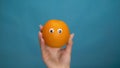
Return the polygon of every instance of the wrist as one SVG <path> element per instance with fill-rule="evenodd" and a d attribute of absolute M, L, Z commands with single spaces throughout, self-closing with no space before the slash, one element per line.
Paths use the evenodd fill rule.
<path fill-rule="evenodd" d="M 54 67 L 47 67 L 50 68 L 70 68 L 70 66 L 56 66 Z"/>

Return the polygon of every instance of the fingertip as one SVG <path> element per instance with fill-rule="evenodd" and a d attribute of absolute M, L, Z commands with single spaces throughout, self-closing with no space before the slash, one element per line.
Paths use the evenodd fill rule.
<path fill-rule="evenodd" d="M 40 24 L 40 26 L 39 24 L 40 28 L 44 27 Z"/>
<path fill-rule="evenodd" d="M 75 34 L 73 33 L 71 34 L 72 38 L 73 38 Z"/>
<path fill-rule="evenodd" d="M 69 42 L 70 41 L 74 38 L 74 36 L 75 34 L 73 32 L 70 36 Z"/>
<path fill-rule="evenodd" d="M 39 26 L 40 30 L 42 30 L 43 26 L 40 24 Z"/>
<path fill-rule="evenodd" d="M 39 26 L 40 28 L 43 27 L 41 24 Z"/>

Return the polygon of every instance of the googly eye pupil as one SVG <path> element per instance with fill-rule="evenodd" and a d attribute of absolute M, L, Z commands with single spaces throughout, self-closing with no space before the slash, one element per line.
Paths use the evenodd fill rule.
<path fill-rule="evenodd" d="M 53 33 L 53 30 L 50 30 L 51 33 Z"/>
<path fill-rule="evenodd" d="M 51 33 L 55 32 L 54 31 L 54 29 L 52 28 L 48 31 Z"/>
<path fill-rule="evenodd" d="M 59 34 L 60 33 L 63 31 L 59 30 Z"/>
<path fill-rule="evenodd" d="M 59 34 L 62 33 L 62 29 L 58 29 L 58 32 Z"/>

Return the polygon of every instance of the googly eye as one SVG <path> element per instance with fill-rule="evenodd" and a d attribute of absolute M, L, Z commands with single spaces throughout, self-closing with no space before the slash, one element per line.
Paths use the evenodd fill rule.
<path fill-rule="evenodd" d="M 52 29 L 51 27 L 49 30 L 50 33 L 53 33 L 54 31 L 53 27 Z"/>
<path fill-rule="evenodd" d="M 62 33 L 62 29 L 59 29 L 57 30 L 60 35 Z"/>

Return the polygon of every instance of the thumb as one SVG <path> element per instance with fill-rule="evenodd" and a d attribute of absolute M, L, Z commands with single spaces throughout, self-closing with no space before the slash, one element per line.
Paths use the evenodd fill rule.
<path fill-rule="evenodd" d="M 39 37 L 39 41 L 42 52 L 43 51 L 45 50 L 45 42 L 42 36 L 42 34 L 43 33 L 39 32 L 38 37 Z"/>
<path fill-rule="evenodd" d="M 73 41 L 72 40 L 74 36 L 74 34 L 73 32 L 70 36 L 69 40 L 66 46 L 66 49 L 65 49 L 67 53 L 71 54 L 69 53 L 71 53 Z"/>

